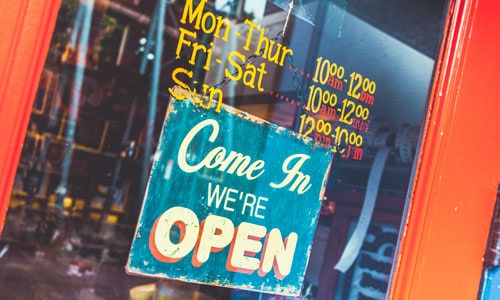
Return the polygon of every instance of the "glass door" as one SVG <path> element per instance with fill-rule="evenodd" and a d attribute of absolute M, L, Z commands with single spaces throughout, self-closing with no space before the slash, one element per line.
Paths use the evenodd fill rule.
<path fill-rule="evenodd" d="M 203 297 L 217 299 L 384 299 L 387 293 L 417 155 L 437 53 L 440 47 L 445 1 L 378 2 L 360 1 L 219 1 L 63 0 L 33 107 L 15 180 L 1 241 L 0 279 L 5 294 L 21 299 L 41 297 L 60 299 L 89 295 L 106 299 L 139 299 L 138 294 L 162 297 Z M 186 125 L 182 122 L 162 128 L 170 104 L 190 100 L 212 111 L 236 109 L 245 115 L 295 135 L 305 136 L 317 147 L 328 151 L 331 159 L 320 203 L 312 204 L 315 210 L 308 235 L 297 243 L 306 249 L 308 259 L 293 258 L 292 270 L 304 270 L 293 283 L 295 296 L 276 288 L 287 277 L 270 272 L 265 275 L 227 270 L 223 274 L 234 274 L 234 281 L 223 283 L 208 279 L 192 261 L 193 252 L 177 262 L 160 262 L 172 269 L 188 266 L 189 272 L 151 278 L 124 273 L 132 241 L 138 238 L 136 228 L 150 178 L 151 166 L 163 150 L 159 145 L 163 139 Z M 293 222 L 280 214 L 268 216 L 260 223 L 260 214 L 254 212 L 246 221 L 269 227 L 288 228 Z M 281 197 L 265 199 L 267 211 L 286 203 L 282 211 L 300 211 L 302 204 Z M 234 141 L 254 139 L 247 131 L 225 130 L 224 137 L 228 149 L 237 146 Z M 210 257 L 224 261 L 232 252 L 228 243 L 218 251 L 210 252 Z M 267 140 L 267 150 L 277 158 L 283 149 Z M 263 260 L 263 254 L 255 249 L 242 257 Z M 200 172 L 197 176 L 212 183 L 217 182 L 213 175 Z M 230 219 L 234 212 L 223 208 L 223 216 Z M 170 237 L 174 244 L 183 242 L 182 233 L 178 239 Z M 157 219 L 164 211 L 157 211 L 152 218 Z M 199 220 L 208 217 L 197 211 Z M 262 234 L 260 248 L 266 245 Z"/>

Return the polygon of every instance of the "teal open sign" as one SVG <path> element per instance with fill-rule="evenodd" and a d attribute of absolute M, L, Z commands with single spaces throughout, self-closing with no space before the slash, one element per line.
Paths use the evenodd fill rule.
<path fill-rule="evenodd" d="M 170 102 L 155 157 L 143 205 L 126 269 L 129 273 L 285 295 L 295 296 L 300 294 L 327 176 L 331 162 L 331 150 L 315 145 L 311 139 L 229 107 L 223 106 L 220 112 L 198 106 L 190 100 Z"/>

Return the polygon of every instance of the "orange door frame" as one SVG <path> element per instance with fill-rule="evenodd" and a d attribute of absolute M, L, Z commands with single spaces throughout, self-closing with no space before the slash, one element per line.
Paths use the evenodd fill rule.
<path fill-rule="evenodd" d="M 11 191 L 35 96 L 42 69 L 45 61 L 61 0 L 23 0 L 19 1 L 0 1 L 0 122 L 0 234 L 2 231 L 7 209 L 9 204 Z"/>
<path fill-rule="evenodd" d="M 498 14 L 500 10 L 500 2 L 493 0 L 451 0 L 445 25 L 444 36 L 436 66 L 419 156 L 406 219 L 402 229 L 401 240 L 390 290 L 390 299 L 476 299 L 479 288 L 486 244 L 500 177 L 500 103 L 497 94 L 500 65 L 500 41 L 497 37 L 497 30 L 500 25 Z"/>
<path fill-rule="evenodd" d="M 446 19 L 445 34 L 436 68 L 419 157 L 407 215 L 405 220 L 389 295 L 390 299 L 474 299 L 478 292 L 483 257 L 497 186 L 500 181 L 500 155 L 496 155 L 500 147 L 500 134 L 496 132 L 500 127 L 500 106 L 496 97 L 496 80 L 500 78 L 496 73 L 500 68 L 500 40 L 496 39 L 497 29 L 500 25 L 496 12 L 500 11 L 500 3 L 495 0 L 450 0 L 450 8 Z M 47 52 L 60 0 L 0 1 L 0 104 L 0 232 L 3 225 L 18 162 L 38 82 Z"/>

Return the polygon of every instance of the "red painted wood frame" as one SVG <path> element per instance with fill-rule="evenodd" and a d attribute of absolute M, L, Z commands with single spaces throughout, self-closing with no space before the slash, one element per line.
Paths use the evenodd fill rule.
<path fill-rule="evenodd" d="M 61 0 L 22 0 L 20 1 L 0 1 L 0 136 L 0 232 L 2 231 L 11 193 L 12 186 L 16 172 L 40 76 L 44 65 Z"/>
<path fill-rule="evenodd" d="M 500 107 L 496 88 L 500 77 L 497 73 L 500 68 L 500 40 L 497 36 L 500 20 L 496 14 L 500 9 L 500 2 L 493 0 L 450 0 L 449 9 L 445 22 L 444 38 L 436 68 L 417 166 L 407 215 L 404 225 L 389 295 L 390 299 L 476 299 L 481 276 L 482 262 L 497 186 L 500 181 L 500 132 Z M 3 226 L 12 186 L 38 82 L 47 52 L 60 0 L 0 1 L 0 4 L 0 142 L 0 231 Z"/>
<path fill-rule="evenodd" d="M 476 299 L 479 288 L 484 255 L 496 194 L 500 180 L 500 104 L 497 90 L 500 78 L 500 39 L 496 37 L 500 22 L 498 17 L 500 2 L 493 0 L 451 0 L 445 22 L 444 38 L 436 66 L 423 135 L 423 139 L 417 164 L 408 211 L 401 235 L 401 243 L 390 290 L 390 299 Z"/>

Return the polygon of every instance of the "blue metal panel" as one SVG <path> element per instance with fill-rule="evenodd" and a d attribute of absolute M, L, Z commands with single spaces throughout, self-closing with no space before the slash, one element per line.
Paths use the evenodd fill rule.
<path fill-rule="evenodd" d="M 286 295 L 299 295 L 303 280 L 327 176 L 331 162 L 331 149 L 315 145 L 311 139 L 300 136 L 293 132 L 224 106 L 220 113 L 196 105 L 189 100 L 171 102 L 160 139 L 127 268 L 132 273 L 258 291 L 263 291 Z M 208 259 L 199 253 L 208 245 Z M 231 153 L 240 157 L 230 163 Z M 291 255 L 290 260 L 285 253 Z"/>
<path fill-rule="evenodd" d="M 487 268 L 484 274 L 483 281 L 483 285 L 480 297 L 478 298 L 481 300 L 493 300 L 500 299 L 500 267 Z"/>

